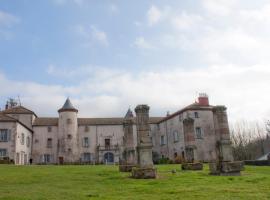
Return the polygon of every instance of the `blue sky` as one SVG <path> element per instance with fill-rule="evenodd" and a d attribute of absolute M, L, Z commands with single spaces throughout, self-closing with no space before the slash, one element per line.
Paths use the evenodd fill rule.
<path fill-rule="evenodd" d="M 146 103 L 150 105 L 152 115 L 165 115 L 167 110 L 173 112 L 194 101 L 199 92 L 209 93 L 211 104 L 225 104 L 228 108 L 231 121 L 245 120 L 264 120 L 270 118 L 269 93 L 270 58 L 268 54 L 270 46 L 270 5 L 267 0 L 233 0 L 125 1 L 71 0 L 0 0 L 0 82 L 1 86 L 0 99 L 2 108 L 8 97 L 15 97 L 20 94 L 22 104 L 36 111 L 38 115 L 51 116 L 57 115 L 56 111 L 63 103 L 66 97 L 70 96 L 74 104 L 79 108 L 81 116 L 122 116 L 129 106 L 133 108 L 139 103 Z"/>

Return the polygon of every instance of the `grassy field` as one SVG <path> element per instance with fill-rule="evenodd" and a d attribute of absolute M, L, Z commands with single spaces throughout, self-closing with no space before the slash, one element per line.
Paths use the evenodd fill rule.
<path fill-rule="evenodd" d="M 157 165 L 159 178 L 154 180 L 136 180 L 129 178 L 129 173 L 119 173 L 117 166 L 26 166 L 0 165 L 0 199 L 40 199 L 60 199 L 64 200 L 73 199 L 127 199 L 131 200 L 148 199 L 203 199 L 263 199 L 270 199 L 270 167 L 247 167 L 242 176 L 234 177 L 209 176 L 207 164 L 204 171 L 191 172 L 181 171 L 179 165 Z M 171 173 L 171 169 L 178 169 L 176 174 Z"/>

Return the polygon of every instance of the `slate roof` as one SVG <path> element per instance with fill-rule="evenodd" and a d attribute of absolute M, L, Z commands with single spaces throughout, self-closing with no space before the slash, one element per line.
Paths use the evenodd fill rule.
<path fill-rule="evenodd" d="M 28 127 L 24 124 L 18 120 L 12 117 L 6 115 L 2 112 L 0 112 L 0 122 L 15 122 L 20 124 L 27 129 L 32 132 L 34 131 L 32 129 Z"/>
<path fill-rule="evenodd" d="M 122 125 L 124 121 L 124 118 L 78 118 L 78 125 Z M 44 117 L 40 118 L 36 118 L 34 122 L 33 126 L 57 126 L 58 124 L 58 118 L 51 118 Z M 161 117 L 150 117 L 149 120 L 150 124 L 156 123 L 163 118 Z M 133 119 L 135 123 L 136 118 L 133 118 Z"/>
<path fill-rule="evenodd" d="M 172 118 L 188 110 L 211 110 L 215 107 L 210 105 L 208 106 L 203 106 L 196 102 L 187 106 L 172 114 L 168 115 L 168 116 L 163 118 L 158 122 L 156 123 L 160 123 L 167 120 Z"/>
<path fill-rule="evenodd" d="M 35 114 L 33 115 L 37 116 L 34 112 L 22 106 L 18 106 L 11 108 L 1 111 L 1 113 L 8 114 Z"/>
<path fill-rule="evenodd" d="M 58 110 L 58 112 L 71 111 L 73 111 L 78 112 L 78 111 L 72 104 L 69 98 L 67 98 L 66 101 L 61 109 Z"/>
<path fill-rule="evenodd" d="M 0 121 L 3 122 L 17 122 L 17 120 L 13 118 L 3 114 L 4 113 L 0 113 Z"/>

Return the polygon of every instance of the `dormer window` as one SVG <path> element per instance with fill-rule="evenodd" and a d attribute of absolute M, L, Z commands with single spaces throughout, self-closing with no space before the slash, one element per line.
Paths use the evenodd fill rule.
<path fill-rule="evenodd" d="M 85 126 L 84 131 L 87 132 L 89 131 L 89 127 L 87 126 Z"/>

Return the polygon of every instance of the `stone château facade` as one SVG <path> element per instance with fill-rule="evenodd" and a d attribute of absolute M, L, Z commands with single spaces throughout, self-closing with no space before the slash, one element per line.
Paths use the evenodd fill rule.
<path fill-rule="evenodd" d="M 8 160 L 17 164 L 53 164 L 76 163 L 119 163 L 128 150 L 133 159 L 137 156 L 136 149 L 137 145 L 136 124 L 136 118 L 130 108 L 124 117 L 114 118 L 78 118 L 78 111 L 71 103 L 68 98 L 63 106 L 58 110 L 59 116 L 58 118 L 39 117 L 32 111 L 22 106 L 8 107 L 0 113 L 0 160 Z M 223 131 L 218 128 L 220 122 L 216 113 L 217 110 L 223 110 L 226 116 L 226 108 L 223 106 L 210 106 L 207 94 L 201 94 L 196 102 L 170 115 L 163 117 L 149 117 L 150 135 L 152 142 L 153 159 L 168 158 L 171 160 L 182 159 L 193 161 L 210 161 L 216 159 L 216 138 L 219 138 Z M 222 122 L 222 127 L 228 127 L 227 115 Z"/>

